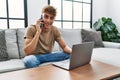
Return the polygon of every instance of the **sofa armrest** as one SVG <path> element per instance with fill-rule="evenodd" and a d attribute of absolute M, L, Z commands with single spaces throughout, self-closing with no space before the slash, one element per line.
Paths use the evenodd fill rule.
<path fill-rule="evenodd" d="M 103 41 L 104 47 L 109 48 L 116 48 L 120 49 L 120 43 L 110 42 Z"/>

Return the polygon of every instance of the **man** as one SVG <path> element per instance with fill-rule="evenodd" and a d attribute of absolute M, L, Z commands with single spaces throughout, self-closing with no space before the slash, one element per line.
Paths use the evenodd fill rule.
<path fill-rule="evenodd" d="M 56 13 L 56 9 L 52 6 L 49 5 L 45 6 L 42 10 L 42 21 L 41 19 L 37 20 L 36 24 L 34 25 L 32 25 L 28 27 L 27 26 L 27 30 L 24 38 L 25 38 L 24 50 L 27 56 L 23 59 L 23 61 L 26 67 L 29 68 L 36 67 L 40 65 L 41 63 L 48 62 L 58 61 L 67 59 L 71 56 L 69 55 L 72 51 L 71 48 L 68 47 L 61 36 L 61 35 L 58 29 L 54 26 L 53 25 L 54 19 L 55 21 Z M 54 46 L 54 43 L 55 41 L 58 42 L 58 43 L 63 50 L 63 52 L 55 52 L 53 55 L 52 50 Z M 39 26 L 42 25 L 42 27 Z"/>

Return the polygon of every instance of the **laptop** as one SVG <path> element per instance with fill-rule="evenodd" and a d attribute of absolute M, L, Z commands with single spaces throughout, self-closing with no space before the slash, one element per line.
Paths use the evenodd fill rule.
<path fill-rule="evenodd" d="M 57 62 L 51 63 L 56 66 L 64 69 L 69 70 L 82 66 L 90 63 L 92 54 L 92 51 L 94 46 L 94 42 L 83 42 L 85 43 L 77 44 L 73 45 L 72 48 L 72 53 L 70 55 L 70 59 L 65 60 Z"/>

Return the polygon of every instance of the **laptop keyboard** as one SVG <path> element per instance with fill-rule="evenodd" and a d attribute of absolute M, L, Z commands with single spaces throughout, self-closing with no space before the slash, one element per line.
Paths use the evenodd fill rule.
<path fill-rule="evenodd" d="M 70 59 L 65 60 L 60 62 L 62 63 L 66 64 L 64 63 L 69 63 L 70 61 Z"/>

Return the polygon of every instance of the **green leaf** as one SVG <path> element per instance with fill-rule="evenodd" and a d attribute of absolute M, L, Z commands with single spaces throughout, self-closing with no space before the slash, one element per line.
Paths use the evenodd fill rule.
<path fill-rule="evenodd" d="M 120 33 L 117 33 L 118 38 L 120 38 Z"/>
<path fill-rule="evenodd" d="M 111 39 L 111 42 L 115 42 L 120 43 L 120 39 Z"/>
<path fill-rule="evenodd" d="M 109 39 L 107 35 L 108 34 L 103 34 L 102 37 L 103 41 L 109 41 Z"/>
<path fill-rule="evenodd" d="M 110 26 L 111 25 L 105 24 L 104 27 L 107 28 L 108 32 L 109 32 L 113 30 Z"/>
<path fill-rule="evenodd" d="M 116 38 L 116 34 L 114 33 L 110 33 L 108 34 L 107 34 L 110 39 L 115 39 Z"/>
<path fill-rule="evenodd" d="M 107 18 L 107 22 L 108 21 L 112 22 L 112 19 L 111 18 Z"/>
<path fill-rule="evenodd" d="M 108 20 L 104 17 L 102 17 L 102 21 L 104 25 L 107 21 Z"/>
<path fill-rule="evenodd" d="M 102 25 L 103 25 L 101 20 L 100 19 L 94 23 L 93 26 L 93 27 L 95 30 L 99 30 Z"/>
<path fill-rule="evenodd" d="M 106 26 L 101 26 L 101 31 L 104 33 L 108 33 L 109 32 L 108 28 L 104 27 Z"/>

